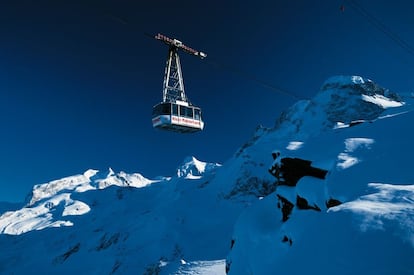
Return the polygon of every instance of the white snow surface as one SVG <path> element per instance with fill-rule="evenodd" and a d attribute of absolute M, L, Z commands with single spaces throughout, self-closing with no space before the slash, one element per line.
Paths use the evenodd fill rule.
<path fill-rule="evenodd" d="M 9 211 L 0 216 L 0 232 L 8 234 L 17 235 L 34 230 L 40 230 L 50 227 L 69 226 L 73 226 L 72 222 L 68 220 L 68 216 L 84 215 L 91 210 L 90 206 L 86 203 L 72 198 L 74 194 L 100 189 L 106 188 L 110 186 L 131 187 L 143 187 L 158 181 L 147 179 L 138 173 L 128 174 L 124 172 L 116 173 L 110 168 L 107 177 L 99 178 L 99 171 L 91 169 L 82 174 L 63 178 L 59 180 L 55 180 L 48 183 L 40 184 L 34 186 L 27 204 L 22 208 L 15 211 Z"/>
<path fill-rule="evenodd" d="M 297 150 L 301 148 L 303 144 L 303 142 L 299 141 L 291 141 L 286 148 L 287 150 L 291 150 L 292 151 Z"/>
<path fill-rule="evenodd" d="M 259 127 L 251 140 L 242 146 L 235 155 L 222 165 L 202 162 L 190 156 L 178 168 L 174 177 L 159 177 L 155 180 L 149 180 L 139 174 L 115 173 L 111 168 L 107 174 L 92 169 L 82 174 L 35 186 L 25 206 L 16 210 L 10 207 L 0 217 L 0 246 L 7 248 L 0 251 L 0 274 L 29 274 L 33 272 L 53 274 L 226 274 L 256 274 L 414 274 L 414 179 L 412 175 L 412 163 L 414 132 L 411 126 L 414 116 L 412 109 L 414 98 L 393 93 L 364 78 L 356 76 L 337 76 L 326 81 L 314 99 L 300 101 L 283 113 L 271 129 Z M 266 171 L 273 160 L 270 153 L 278 149 L 282 156 L 310 160 L 312 166 L 329 171 L 324 180 L 307 176 L 300 179 L 296 186 L 274 186 L 275 179 Z M 279 195 L 293 203 L 292 212 L 287 220 L 283 222 Z M 305 198 L 309 205 L 317 206 L 321 211 L 299 209 L 296 203 L 297 196 Z M 339 205 L 328 208 L 328 199 L 340 201 Z"/>
<path fill-rule="evenodd" d="M 177 177 L 181 177 L 189 179 L 199 179 L 202 177 L 204 173 L 209 172 L 216 169 L 216 168 L 221 166 L 220 164 L 216 163 L 208 163 L 200 161 L 194 157 L 192 156 L 185 158 L 185 159 L 183 163 L 177 170 Z"/>
<path fill-rule="evenodd" d="M 378 105 L 384 108 L 401 107 L 404 103 L 392 100 L 384 96 L 376 94 L 377 95 L 370 96 L 366 95 L 362 95 L 362 99 L 365 101 L 373 103 Z"/>

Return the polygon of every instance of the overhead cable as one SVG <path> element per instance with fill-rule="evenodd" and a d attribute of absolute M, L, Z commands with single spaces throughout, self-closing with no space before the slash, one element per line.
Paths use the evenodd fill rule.
<path fill-rule="evenodd" d="M 375 17 L 370 13 L 356 1 L 354 0 L 345 0 L 349 5 L 349 6 L 357 12 L 364 17 L 375 27 L 380 31 L 390 38 L 393 41 L 400 47 L 409 53 L 413 55 L 414 55 L 414 48 L 412 47 L 403 39 L 378 19 Z"/>

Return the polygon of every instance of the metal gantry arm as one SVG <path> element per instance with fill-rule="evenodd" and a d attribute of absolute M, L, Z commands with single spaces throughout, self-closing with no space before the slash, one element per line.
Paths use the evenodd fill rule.
<path fill-rule="evenodd" d="M 183 44 L 182 42 L 176 39 L 172 39 L 166 36 L 159 33 L 153 38 L 162 41 L 168 45 L 171 46 L 181 49 L 186 52 L 193 55 L 198 56 L 202 59 L 208 56 L 207 55 L 207 54 L 203 52 L 199 51 L 196 50 Z"/>

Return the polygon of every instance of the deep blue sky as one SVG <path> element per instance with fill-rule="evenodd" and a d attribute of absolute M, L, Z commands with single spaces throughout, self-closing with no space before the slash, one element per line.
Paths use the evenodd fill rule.
<path fill-rule="evenodd" d="M 138 172 L 149 178 L 159 175 L 172 175 L 185 156 L 193 155 L 202 160 L 214 162 L 224 162 L 246 141 L 251 137 L 257 124 L 271 127 L 281 112 L 297 101 L 222 68 L 211 66 L 211 62 L 235 68 L 304 98 L 312 97 L 327 77 L 338 74 L 355 74 L 367 77 L 392 90 L 411 93 L 414 56 L 400 47 L 347 4 L 343 13 L 339 9 L 343 1 L 281 1 L 262 1 L 10 1 L 0 6 L 0 121 L 2 128 L 0 136 L 0 201 L 22 201 L 33 185 L 83 172 L 89 168 L 104 170 L 111 166 L 115 171 Z M 207 53 L 209 57 L 204 61 L 181 53 L 186 93 L 192 102 L 203 108 L 206 130 L 189 136 L 153 130 L 151 123 L 151 107 L 161 100 L 161 91 L 167 47 L 160 42 L 145 36 L 144 32 L 154 34 L 158 32 L 181 40 L 189 46 Z M 359 0 L 361 5 L 409 44 L 414 45 L 412 5 L 405 1 L 377 1 Z"/>

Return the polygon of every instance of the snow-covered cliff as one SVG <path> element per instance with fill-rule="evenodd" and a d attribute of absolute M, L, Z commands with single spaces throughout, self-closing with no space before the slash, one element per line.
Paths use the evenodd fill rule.
<path fill-rule="evenodd" d="M 411 172 L 414 134 L 411 125 L 414 118 L 412 96 L 398 95 L 381 88 L 373 82 L 357 77 L 335 77 L 326 82 L 317 96 L 311 101 L 298 103 L 282 117 L 276 127 L 260 137 L 242 151 L 241 155 L 256 160 L 266 157 L 261 154 L 278 148 L 284 157 L 295 157 L 313 161 L 311 165 L 328 171 L 326 178 L 322 179 L 308 176 L 301 178 L 295 186 L 276 186 L 273 192 L 244 211 L 235 226 L 230 253 L 227 259 L 227 268 L 230 274 L 266 274 L 280 272 L 291 274 L 309 273 L 314 274 L 411 274 L 414 270 L 414 265 L 411 260 L 414 255 L 414 179 Z M 238 169 L 252 170 L 251 163 L 242 163 Z M 256 148 L 267 148 L 256 154 Z"/>

